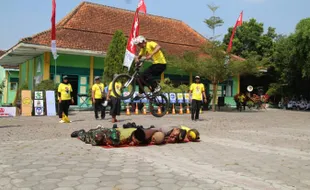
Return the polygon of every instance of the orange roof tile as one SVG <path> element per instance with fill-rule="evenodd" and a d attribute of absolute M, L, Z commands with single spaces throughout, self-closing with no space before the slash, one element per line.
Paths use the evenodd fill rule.
<path fill-rule="evenodd" d="M 116 30 L 122 30 L 127 37 L 130 31 L 134 15 L 134 12 L 122 9 L 87 2 L 83 2 L 57 24 L 57 47 L 66 48 L 100 51 L 107 51 L 110 42 Z M 204 43 L 208 40 L 202 36 L 182 21 L 158 16 L 140 14 L 140 34 L 145 36 L 149 40 L 157 41 L 167 53 L 179 55 L 186 51 L 196 50 Z M 30 37 L 22 39 L 21 42 L 42 45 L 50 46 L 50 29 Z"/>

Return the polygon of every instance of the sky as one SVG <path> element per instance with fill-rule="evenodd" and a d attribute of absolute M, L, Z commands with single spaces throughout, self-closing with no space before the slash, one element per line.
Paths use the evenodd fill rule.
<path fill-rule="evenodd" d="M 212 4 L 220 7 L 215 14 L 224 20 L 224 25 L 216 29 L 216 34 L 221 35 L 220 40 L 227 33 L 227 29 L 234 25 L 241 11 L 244 11 L 243 20 L 246 21 L 253 17 L 259 22 L 264 23 L 265 30 L 270 26 L 275 27 L 278 34 L 289 34 L 294 32 L 296 24 L 302 19 L 310 16 L 310 0 L 190 0 L 145 0 L 148 14 L 158 15 L 181 20 L 190 26 L 198 32 L 207 38 L 211 37 L 212 32 L 203 21 L 211 16 L 212 12 L 208 9 L 207 5 Z M 45 30 L 50 29 L 51 5 L 52 0 L 0 0 L 0 49 L 5 50 L 10 48 L 16 44 L 21 39 L 35 34 Z M 58 21 L 75 8 L 80 3 L 84 0 L 56 0 L 57 4 L 57 11 L 56 20 Z M 87 0 L 91 2 L 131 10 L 135 10 L 139 0 Z M 123 31 L 128 33 L 131 31 Z"/>

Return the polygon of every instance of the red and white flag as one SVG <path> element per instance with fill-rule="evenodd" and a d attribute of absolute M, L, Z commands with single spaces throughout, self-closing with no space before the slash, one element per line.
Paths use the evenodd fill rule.
<path fill-rule="evenodd" d="M 133 39 L 135 39 L 139 34 L 140 25 L 139 20 L 139 12 L 142 12 L 146 14 L 146 6 L 144 2 L 144 0 L 140 0 L 140 1 L 136 10 L 130 34 L 128 41 L 124 59 L 123 66 L 127 67 L 129 71 L 135 56 L 136 51 L 136 47 L 134 44 Z"/>
<path fill-rule="evenodd" d="M 55 60 L 57 59 L 56 41 L 56 0 L 52 0 L 52 11 L 51 22 L 52 26 L 51 33 L 51 51 Z"/>
<path fill-rule="evenodd" d="M 144 0 L 140 0 L 138 5 L 137 10 L 140 12 L 144 12 L 142 13 L 146 14 L 146 6 Z"/>
<path fill-rule="evenodd" d="M 227 53 L 228 53 L 230 52 L 232 47 L 232 43 L 236 30 L 238 26 L 242 26 L 243 15 L 243 11 L 242 11 L 239 16 L 237 21 L 236 22 L 236 23 L 233 29 L 232 34 L 230 38 L 230 41 L 227 49 Z"/>

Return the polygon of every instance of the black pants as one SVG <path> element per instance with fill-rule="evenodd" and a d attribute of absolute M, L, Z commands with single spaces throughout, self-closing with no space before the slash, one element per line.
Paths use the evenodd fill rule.
<path fill-rule="evenodd" d="M 111 96 L 111 104 L 110 115 L 113 116 L 120 115 L 121 107 L 121 103 L 120 99 L 115 97 Z"/>
<path fill-rule="evenodd" d="M 99 110 L 101 113 L 101 119 L 104 119 L 105 117 L 105 112 L 106 108 L 102 105 L 104 103 L 105 99 L 95 99 L 94 108 L 95 118 L 97 119 L 99 118 L 98 113 Z"/>
<path fill-rule="evenodd" d="M 62 113 L 64 113 L 67 117 L 68 115 L 69 107 L 71 103 L 71 100 L 62 100 L 60 104 L 59 103 L 59 108 L 58 115 L 59 113 L 59 118 L 62 118 Z"/>
<path fill-rule="evenodd" d="M 192 120 L 196 119 L 195 120 L 199 119 L 199 114 L 202 102 L 201 100 L 192 100 L 192 107 L 191 118 Z"/>
<path fill-rule="evenodd" d="M 141 75 L 141 78 L 146 82 L 141 84 L 146 85 L 150 85 L 153 91 L 157 86 L 157 82 L 152 79 L 156 76 L 159 76 L 164 72 L 166 68 L 166 64 L 153 64 L 145 70 Z M 143 93 L 143 89 L 139 89 L 139 93 Z"/>

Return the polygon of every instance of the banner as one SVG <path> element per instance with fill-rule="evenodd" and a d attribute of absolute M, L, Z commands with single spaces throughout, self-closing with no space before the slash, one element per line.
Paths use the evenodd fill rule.
<path fill-rule="evenodd" d="M 140 0 L 134 16 L 134 20 L 132 24 L 132 26 L 129 38 L 127 44 L 125 55 L 123 63 L 123 66 L 127 67 L 129 71 L 133 61 L 135 57 L 136 50 L 136 46 L 135 46 L 133 41 L 139 34 L 140 25 L 139 20 L 139 16 L 138 18 L 139 11 L 144 12 L 146 15 L 146 7 L 144 1 L 145 0 Z"/>
<path fill-rule="evenodd" d="M 129 98 L 123 101 L 123 102 L 127 104 L 130 103 L 131 103 L 131 99 Z M 127 96 L 131 93 L 129 92 L 123 92 L 124 97 L 125 96 Z"/>
<path fill-rule="evenodd" d="M 55 92 L 53 91 L 46 91 L 46 108 L 47 116 L 56 116 L 56 109 L 55 96 Z"/>
<path fill-rule="evenodd" d="M 139 93 L 137 92 L 138 91 L 134 92 L 133 98 L 134 97 L 138 96 Z M 140 101 L 141 99 L 137 100 L 132 101 L 135 103 L 140 103 Z"/>
<path fill-rule="evenodd" d="M 51 32 L 51 51 L 53 55 L 53 57 L 56 61 L 57 57 L 57 53 L 56 42 L 56 0 L 52 0 L 52 10 L 51 23 L 52 27 Z"/>
<path fill-rule="evenodd" d="M 35 91 L 34 95 L 34 99 L 37 100 L 43 100 L 43 91 Z"/>
<path fill-rule="evenodd" d="M 11 117 L 15 117 L 16 115 L 16 107 L 0 107 L 0 117 L 6 117 L 10 116 Z"/>
<path fill-rule="evenodd" d="M 176 94 L 175 93 L 171 93 L 169 94 L 170 98 L 170 103 L 175 104 L 176 102 Z"/>
<path fill-rule="evenodd" d="M 184 103 L 183 94 L 184 93 L 177 93 L 178 104 L 179 103 Z"/>
<path fill-rule="evenodd" d="M 191 102 L 189 101 L 190 99 L 189 93 L 184 93 L 184 98 L 186 104 L 187 102 L 187 104 Z"/>
<path fill-rule="evenodd" d="M 22 90 L 21 97 L 21 104 L 22 112 L 22 116 L 31 116 L 32 114 L 32 102 L 31 91 L 29 90 Z"/>

